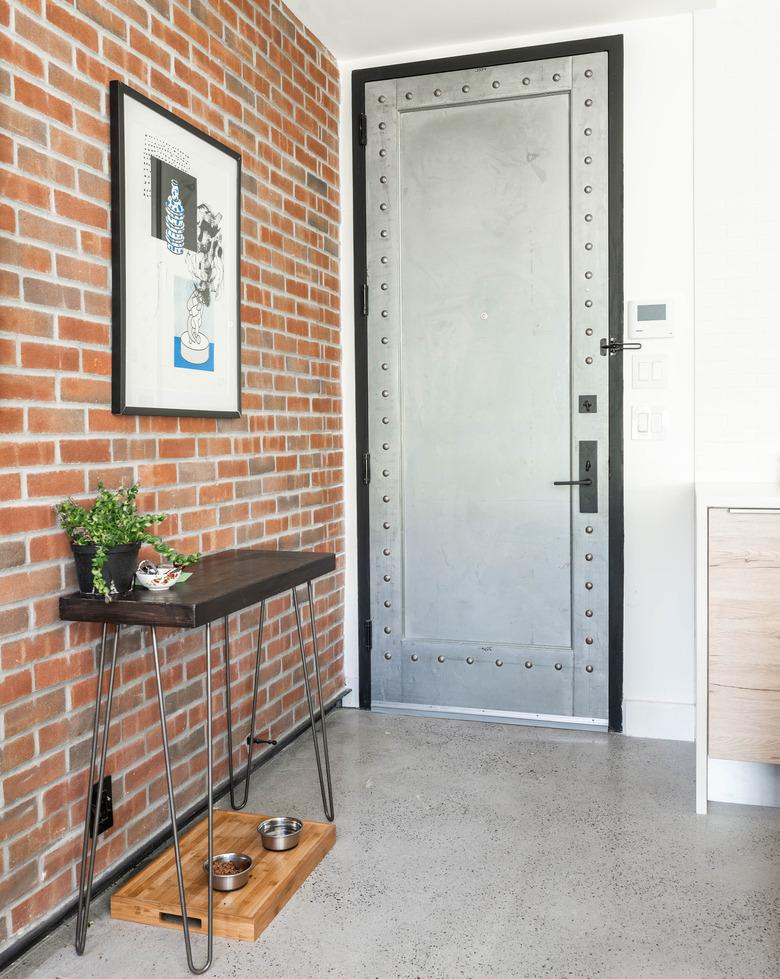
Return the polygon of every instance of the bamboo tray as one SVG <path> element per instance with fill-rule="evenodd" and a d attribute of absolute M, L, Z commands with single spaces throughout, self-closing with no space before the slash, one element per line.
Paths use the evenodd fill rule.
<path fill-rule="evenodd" d="M 266 817 L 250 813 L 214 810 L 214 852 L 245 852 L 255 860 L 246 886 L 234 892 L 214 892 L 214 936 L 254 942 L 335 843 L 336 824 L 305 821 L 298 846 L 286 852 L 271 852 L 263 848 L 257 826 Z M 172 846 L 119 888 L 111 897 L 111 913 L 113 918 L 150 925 L 180 929 L 182 921 L 173 848 Z M 188 917 L 191 931 L 203 934 L 207 933 L 207 879 L 201 867 L 207 855 L 206 818 L 181 838 L 181 849 Z"/>

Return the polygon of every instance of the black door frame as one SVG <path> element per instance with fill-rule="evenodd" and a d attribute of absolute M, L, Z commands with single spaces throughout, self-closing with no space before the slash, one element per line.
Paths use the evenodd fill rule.
<path fill-rule="evenodd" d="M 363 477 L 364 455 L 368 450 L 368 398 L 367 337 L 364 288 L 367 276 L 366 243 L 365 159 L 363 126 L 366 84 L 374 81 L 603 52 L 608 52 L 609 146 L 608 188 L 609 198 L 609 336 L 621 341 L 623 334 L 623 36 L 603 37 L 377 67 L 352 71 L 355 346 L 358 568 L 358 611 L 360 627 L 359 671 L 359 702 L 361 709 L 371 709 L 371 665 L 369 503 L 368 486 Z M 623 370 L 622 355 L 609 355 L 610 408 L 609 413 L 609 722 L 610 730 L 622 732 L 623 666 L 624 521 L 623 508 Z"/>

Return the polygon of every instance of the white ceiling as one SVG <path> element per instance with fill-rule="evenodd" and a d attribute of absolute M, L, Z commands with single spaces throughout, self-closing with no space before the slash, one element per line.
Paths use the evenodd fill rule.
<path fill-rule="evenodd" d="M 701 8 L 715 6 L 716 0 L 285 0 L 289 7 L 330 49 L 339 61 L 368 58 L 390 53 L 482 41 L 620 22 L 626 20 L 682 13 Z"/>

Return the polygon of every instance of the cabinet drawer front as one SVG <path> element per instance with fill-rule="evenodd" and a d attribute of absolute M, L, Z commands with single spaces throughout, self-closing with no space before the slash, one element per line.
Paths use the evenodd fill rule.
<path fill-rule="evenodd" d="M 708 754 L 714 758 L 780 764 L 780 692 L 739 688 L 709 684 L 709 719 Z"/>
<path fill-rule="evenodd" d="M 766 690 L 780 691 L 780 511 L 742 513 L 725 510 L 709 510 L 709 678 L 711 684 Z"/>

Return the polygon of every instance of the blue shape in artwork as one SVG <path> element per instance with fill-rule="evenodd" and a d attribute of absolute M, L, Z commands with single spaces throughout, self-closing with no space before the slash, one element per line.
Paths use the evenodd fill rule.
<path fill-rule="evenodd" d="M 176 367 L 204 371 L 214 371 L 214 343 L 210 341 L 208 359 L 202 363 L 193 363 L 184 359 L 181 354 L 181 339 L 178 335 L 174 337 L 174 366 Z"/>

